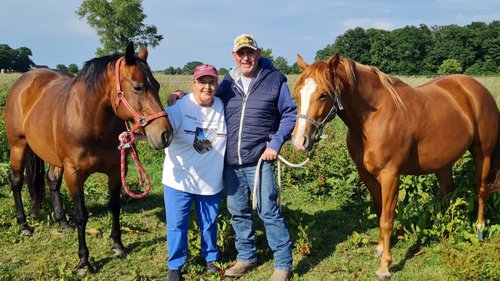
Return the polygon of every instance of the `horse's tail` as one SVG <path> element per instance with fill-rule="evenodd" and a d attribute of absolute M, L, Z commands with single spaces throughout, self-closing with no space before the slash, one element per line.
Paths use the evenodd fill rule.
<path fill-rule="evenodd" d="M 499 127 L 499 132 L 497 135 L 497 142 L 494 150 L 491 157 L 490 167 L 490 171 L 488 175 L 487 182 L 486 180 L 488 193 L 493 193 L 499 191 L 500 191 L 500 121 L 498 125 Z"/>
<path fill-rule="evenodd" d="M 31 199 L 31 213 L 35 216 L 39 214 L 42 207 L 42 203 L 44 195 L 44 176 L 45 172 L 44 161 L 33 152 L 31 148 L 27 147 L 25 162 L 26 182 L 28 186 Z"/>

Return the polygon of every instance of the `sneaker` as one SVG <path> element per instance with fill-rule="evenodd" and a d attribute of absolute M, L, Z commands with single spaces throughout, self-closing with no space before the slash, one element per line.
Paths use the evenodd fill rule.
<path fill-rule="evenodd" d="M 182 281 L 183 279 L 180 270 L 169 270 L 168 275 L 168 281 Z"/>
<path fill-rule="evenodd" d="M 207 272 L 209 273 L 213 273 L 220 272 L 221 269 L 212 262 L 207 262 Z"/>
<path fill-rule="evenodd" d="M 238 262 L 230 268 L 226 270 L 225 269 L 224 276 L 229 277 L 239 277 L 243 275 L 246 272 L 252 269 L 256 266 L 256 263 L 250 262 Z"/>
<path fill-rule="evenodd" d="M 274 269 L 274 271 L 272 275 L 269 280 L 270 281 L 287 281 L 292 280 L 292 272 L 279 269 Z"/>

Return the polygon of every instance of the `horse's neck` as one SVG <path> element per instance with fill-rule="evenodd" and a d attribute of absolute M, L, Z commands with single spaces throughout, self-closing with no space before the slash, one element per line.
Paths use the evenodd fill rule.
<path fill-rule="evenodd" d="M 341 101 L 343 109 L 338 114 L 339 116 L 350 129 L 357 131 L 356 128 L 362 128 L 367 120 L 374 113 L 381 109 L 383 105 L 390 101 L 390 97 L 378 78 L 368 79 L 358 78 L 358 82 L 354 82 L 352 86 L 346 85 L 343 92 L 341 95 Z M 366 83 L 365 81 L 370 81 L 370 83 Z"/>
<path fill-rule="evenodd" d="M 91 130 L 89 133 L 100 136 L 108 134 L 116 125 L 116 119 L 118 119 L 115 114 L 111 105 L 110 97 L 112 94 L 112 90 L 107 87 L 97 87 L 94 92 L 88 92 L 84 85 L 74 85 L 79 88 L 74 88 L 72 102 L 68 107 L 76 112 L 80 112 L 78 115 L 78 120 L 73 120 L 87 130 Z M 89 124 L 93 124 L 93 126 L 89 126 Z"/>

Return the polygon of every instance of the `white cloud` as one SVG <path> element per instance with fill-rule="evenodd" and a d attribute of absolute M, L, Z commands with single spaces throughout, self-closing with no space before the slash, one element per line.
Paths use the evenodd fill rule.
<path fill-rule="evenodd" d="M 361 27 L 365 29 L 372 28 L 387 30 L 391 30 L 395 28 L 396 24 L 393 22 L 385 20 L 374 19 L 364 18 L 359 18 L 357 19 L 352 19 L 344 21 L 342 24 L 345 28 L 349 29 L 353 29 L 357 27 Z"/>

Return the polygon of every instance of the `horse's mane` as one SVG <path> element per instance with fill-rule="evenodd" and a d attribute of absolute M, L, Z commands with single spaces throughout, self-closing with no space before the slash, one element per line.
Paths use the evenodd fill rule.
<path fill-rule="evenodd" d="M 85 62 L 83 67 L 80 73 L 76 76 L 75 82 L 78 81 L 83 82 L 88 92 L 89 91 L 93 91 L 96 86 L 104 82 L 105 77 L 109 67 L 110 67 L 114 70 L 115 63 L 123 54 L 115 54 L 91 59 Z M 135 56 L 135 63 L 138 67 L 143 75 L 147 77 L 151 76 L 152 74 L 147 63 L 143 60 Z M 150 83 L 146 83 L 145 87 L 151 87 L 151 83 L 149 79 L 145 79 Z"/>
<path fill-rule="evenodd" d="M 356 78 L 355 69 L 362 71 L 369 71 L 374 72 L 377 76 L 383 87 L 387 90 L 395 105 L 399 108 L 404 108 L 404 104 L 400 97 L 395 88 L 396 85 L 407 85 L 403 81 L 393 76 L 388 75 L 383 72 L 376 67 L 372 66 L 364 65 L 360 63 L 347 58 L 341 58 L 341 63 L 345 64 L 344 68 L 347 76 L 349 80 L 349 84 L 352 85 Z"/>
<path fill-rule="evenodd" d="M 331 70 L 327 61 L 317 61 L 312 65 L 304 70 L 302 75 L 297 80 L 293 91 L 298 94 L 298 86 L 303 85 L 307 77 L 314 77 L 316 82 L 317 83 L 327 88 L 330 93 L 342 93 L 345 87 L 349 87 L 349 91 L 353 90 L 358 78 L 356 73 L 360 71 L 366 71 L 375 73 L 382 84 L 384 88 L 386 88 L 395 104 L 398 108 L 405 107 L 395 88 L 396 85 L 406 85 L 404 82 L 397 78 L 386 74 L 381 71 L 376 67 L 364 65 L 354 61 L 352 59 L 341 57 L 336 70 L 343 69 L 347 83 L 342 82 L 335 73 L 331 73 Z"/>

